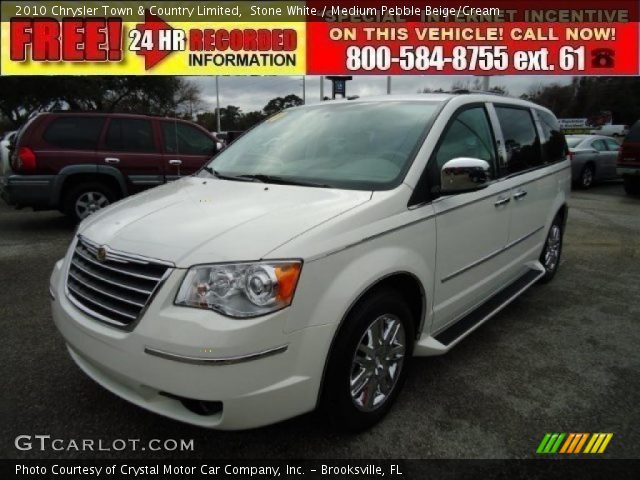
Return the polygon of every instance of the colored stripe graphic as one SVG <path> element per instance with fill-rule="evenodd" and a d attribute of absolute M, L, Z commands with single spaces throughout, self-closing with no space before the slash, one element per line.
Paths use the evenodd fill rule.
<path fill-rule="evenodd" d="M 613 436 L 613 433 L 571 433 L 567 434 L 563 433 L 546 433 L 538 447 L 536 453 L 541 454 L 578 454 L 582 453 L 587 454 L 600 454 L 604 453 Z"/>

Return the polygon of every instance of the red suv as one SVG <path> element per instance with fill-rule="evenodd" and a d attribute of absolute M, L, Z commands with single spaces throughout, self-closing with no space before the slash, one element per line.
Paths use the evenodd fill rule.
<path fill-rule="evenodd" d="M 36 210 L 57 209 L 79 220 L 121 198 L 151 187 L 194 173 L 217 152 L 216 141 L 207 130 L 191 122 L 170 118 L 125 114 L 55 112 L 39 114 L 27 122 L 17 135 L 10 154 L 11 173 L 0 179 L 0 194 L 7 203 L 19 207 L 32 207 Z"/>
<path fill-rule="evenodd" d="M 630 195 L 640 195 L 640 119 L 631 128 L 620 149 L 617 164 L 617 174 L 623 178 L 626 192 Z"/>

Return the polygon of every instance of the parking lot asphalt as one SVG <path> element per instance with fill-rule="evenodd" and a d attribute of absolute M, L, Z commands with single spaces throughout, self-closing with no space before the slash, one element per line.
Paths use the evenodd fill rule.
<path fill-rule="evenodd" d="M 63 256 L 75 227 L 57 212 L 14 211 L 4 204 L 0 205 L 0 322 L 2 329 L 0 373 L 3 389 L 1 399 L 2 427 L 1 458 L 272 458 L 532 458 L 545 432 L 613 432 L 606 458 L 640 458 L 640 229 L 640 200 L 625 196 L 620 182 L 600 185 L 587 192 L 573 192 L 561 269 L 551 284 L 535 286 L 445 356 L 414 359 L 405 388 L 391 412 L 377 427 L 357 435 L 334 433 L 316 413 L 268 427 L 244 432 L 217 432 L 189 426 L 149 413 L 109 393 L 82 373 L 71 360 L 49 315 L 48 277 L 56 260 Z M 16 435 L 43 435 L 69 440 L 100 439 L 108 445 L 116 439 L 194 439 L 194 452 L 132 452 L 18 451 L 13 444 Z"/>

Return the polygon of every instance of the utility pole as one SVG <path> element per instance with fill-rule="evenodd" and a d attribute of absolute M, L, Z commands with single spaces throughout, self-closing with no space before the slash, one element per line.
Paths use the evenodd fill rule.
<path fill-rule="evenodd" d="M 391 93 L 391 76 L 387 76 L 387 94 L 390 95 Z"/>
<path fill-rule="evenodd" d="M 302 77 L 302 95 L 303 105 L 306 104 L 306 77 L 304 74 Z"/>
<path fill-rule="evenodd" d="M 324 76 L 320 76 L 320 101 L 323 101 L 324 97 Z"/>
<path fill-rule="evenodd" d="M 221 129 L 220 105 L 219 92 L 219 77 L 217 74 L 215 78 L 216 80 L 216 115 L 217 129 L 217 133 L 220 133 Z"/>
<path fill-rule="evenodd" d="M 488 92 L 490 88 L 490 76 L 486 75 L 487 76 L 483 76 L 483 91 Z"/>

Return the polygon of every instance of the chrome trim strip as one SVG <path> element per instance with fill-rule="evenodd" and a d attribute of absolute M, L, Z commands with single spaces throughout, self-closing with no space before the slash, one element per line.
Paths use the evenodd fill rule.
<path fill-rule="evenodd" d="M 441 279 L 441 283 L 444 283 L 477 266 L 493 258 L 533 236 L 543 229 L 545 228 L 542 226 L 530 233 L 508 244 L 503 247 L 472 263 L 452 273 Z"/>
<path fill-rule="evenodd" d="M 76 295 L 81 298 L 92 304 L 121 316 L 129 318 L 136 321 L 137 317 L 129 313 L 124 312 L 115 308 L 107 306 L 100 302 L 88 297 L 83 294 L 72 285 L 68 285 L 68 287 L 72 296 Z"/>
<path fill-rule="evenodd" d="M 76 259 L 72 258 L 71 261 L 71 266 L 80 270 L 84 273 L 98 280 L 121 288 L 139 293 L 146 295 L 151 295 L 153 291 L 134 287 L 124 284 L 105 278 L 94 272 L 87 270 L 87 268 L 79 264 Z"/>
<path fill-rule="evenodd" d="M 107 251 L 107 254 L 113 254 L 118 257 L 131 261 L 146 264 L 150 263 L 164 265 L 164 266 L 175 267 L 174 262 L 167 261 L 145 256 L 118 251 L 106 245 L 101 245 L 88 239 L 81 235 L 78 235 L 78 238 L 82 244 L 91 246 L 96 249 L 102 247 Z"/>
<path fill-rule="evenodd" d="M 156 277 L 135 273 L 129 271 L 121 270 L 112 266 L 99 262 L 92 258 L 88 256 L 80 249 L 76 249 L 76 253 L 85 260 L 99 267 L 122 275 L 156 282 L 161 280 L 162 276 Z"/>
<path fill-rule="evenodd" d="M 229 365 L 251 361 L 285 352 L 288 348 L 288 344 L 278 347 L 250 354 L 230 357 L 224 357 L 214 358 L 187 356 L 164 351 L 145 346 L 144 352 L 150 355 L 169 360 L 183 363 L 199 365 Z"/>
<path fill-rule="evenodd" d="M 88 288 L 100 294 L 114 299 L 137 307 L 142 309 L 146 305 L 123 297 L 115 295 L 104 290 L 102 290 L 89 283 L 85 279 L 84 281 L 78 277 L 73 272 L 69 271 L 69 276 L 73 278 L 76 282 L 80 283 L 83 287 Z"/>

